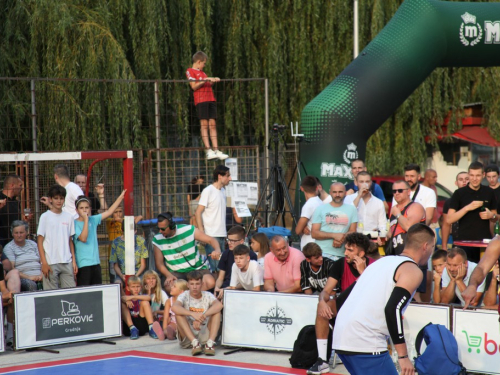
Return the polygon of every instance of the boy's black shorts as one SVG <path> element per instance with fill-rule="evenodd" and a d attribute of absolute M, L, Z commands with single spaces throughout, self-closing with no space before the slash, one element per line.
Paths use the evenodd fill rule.
<path fill-rule="evenodd" d="M 132 317 L 132 322 L 135 327 L 139 330 L 139 335 L 142 336 L 149 332 L 149 325 L 146 318 L 142 317 L 138 316 L 140 317 Z M 130 329 L 122 320 L 122 332 L 124 336 L 130 336 Z"/>
<path fill-rule="evenodd" d="M 210 102 L 203 102 L 196 105 L 199 120 L 208 119 L 216 119 L 217 117 L 217 111 L 216 102 L 212 101 L 208 101 Z"/>

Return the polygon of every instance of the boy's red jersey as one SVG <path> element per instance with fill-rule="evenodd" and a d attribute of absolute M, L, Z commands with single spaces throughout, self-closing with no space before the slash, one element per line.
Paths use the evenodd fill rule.
<path fill-rule="evenodd" d="M 211 83 L 207 81 L 202 87 L 194 91 L 194 99 L 195 105 L 203 102 L 216 101 L 211 87 Z M 207 78 L 207 75 L 202 71 L 197 69 L 191 68 L 187 68 L 186 75 L 189 80 L 203 80 Z"/>

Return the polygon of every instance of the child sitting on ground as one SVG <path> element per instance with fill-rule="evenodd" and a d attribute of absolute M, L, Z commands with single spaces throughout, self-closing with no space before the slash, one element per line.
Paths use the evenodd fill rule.
<path fill-rule="evenodd" d="M 142 286 L 140 278 L 136 276 L 131 276 L 128 280 L 126 289 L 130 292 L 130 295 L 123 295 L 121 298 L 121 310 L 123 327 L 122 331 L 125 336 L 129 336 L 133 340 L 137 339 L 148 332 L 151 338 L 158 339 L 157 332 L 162 331 L 162 329 L 159 323 L 154 321 L 150 303 L 151 297 L 148 295 L 142 295 L 140 294 Z"/>
<path fill-rule="evenodd" d="M 257 261 L 260 266 L 264 269 L 264 258 L 266 254 L 270 252 L 269 245 L 269 241 L 267 236 L 263 233 L 255 233 L 252 237 L 250 242 L 250 246 L 253 251 L 257 254 Z"/>
<path fill-rule="evenodd" d="M 162 319 L 165 319 L 164 309 L 168 299 L 166 292 L 162 290 L 161 285 L 161 281 L 157 273 L 153 270 L 149 270 L 144 273 L 142 283 L 142 293 L 146 295 L 150 295 L 151 299 L 151 309 L 153 314 L 153 318 L 161 324 Z M 158 340 L 164 340 L 165 336 L 163 330 L 158 334 Z"/>
<path fill-rule="evenodd" d="M 442 287 L 442 275 L 446 265 L 447 255 L 447 250 L 438 250 L 433 253 L 431 260 L 433 269 L 433 290 L 432 295 L 433 303 L 440 303 L 441 299 L 440 295 Z"/>
<path fill-rule="evenodd" d="M 171 308 L 176 301 L 178 296 L 188 289 L 187 281 L 180 279 L 176 279 L 171 288 L 170 293 L 171 297 L 166 302 L 164 311 L 166 312 L 166 317 L 164 314 L 163 325 L 163 330 L 166 336 L 170 340 L 175 340 L 177 336 L 177 324 L 175 314 L 171 309 Z"/>

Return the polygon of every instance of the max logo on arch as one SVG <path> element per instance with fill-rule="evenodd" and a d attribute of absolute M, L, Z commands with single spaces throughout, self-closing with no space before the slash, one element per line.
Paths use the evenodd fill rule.
<path fill-rule="evenodd" d="M 476 46 L 483 38 L 484 33 L 485 35 L 484 40 L 484 44 L 500 44 L 500 21 L 484 21 L 484 29 L 476 19 L 476 16 L 466 12 L 461 16 L 463 21 L 460 27 L 460 41 L 465 46 Z"/>

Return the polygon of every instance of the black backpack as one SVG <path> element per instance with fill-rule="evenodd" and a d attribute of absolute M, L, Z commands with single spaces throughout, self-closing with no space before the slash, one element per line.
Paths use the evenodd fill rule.
<path fill-rule="evenodd" d="M 289 360 L 292 368 L 304 369 L 308 369 L 318 360 L 318 356 L 315 327 L 314 325 L 305 325 L 300 331 L 294 345 L 292 354 Z M 332 345 L 332 330 L 330 329 L 328 337 L 327 356 L 327 362 L 330 358 Z"/>

